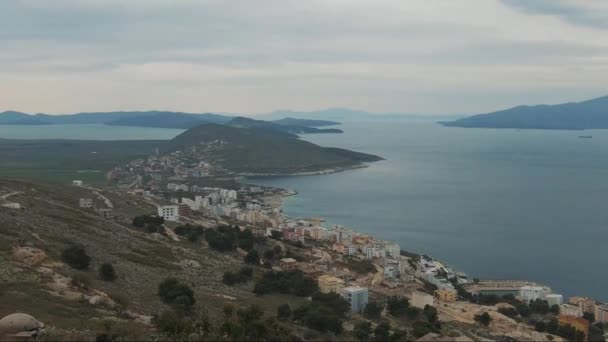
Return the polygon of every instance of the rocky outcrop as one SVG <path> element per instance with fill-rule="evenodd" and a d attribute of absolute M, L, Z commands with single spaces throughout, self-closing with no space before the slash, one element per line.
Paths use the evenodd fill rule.
<path fill-rule="evenodd" d="M 26 339 L 38 336 L 45 329 L 45 324 L 39 321 L 32 316 L 24 313 L 13 313 L 0 319 L 0 339 L 6 338 L 7 339 L 13 338 L 26 340 Z"/>

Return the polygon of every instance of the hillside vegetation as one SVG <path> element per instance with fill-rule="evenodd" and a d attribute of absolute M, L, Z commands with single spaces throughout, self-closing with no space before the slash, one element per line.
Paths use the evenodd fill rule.
<path fill-rule="evenodd" d="M 230 171 L 241 173 L 264 174 L 287 174 L 301 172 L 315 172 L 332 169 L 340 169 L 358 166 L 365 162 L 371 162 L 381 160 L 378 156 L 335 148 L 325 148 L 306 141 L 301 140 L 291 134 L 266 128 L 258 128 L 252 129 L 228 127 L 223 125 L 205 124 L 189 130 L 179 135 L 163 146 L 166 152 L 186 149 L 196 145 L 218 142 L 217 147 L 210 155 L 211 159 Z"/>

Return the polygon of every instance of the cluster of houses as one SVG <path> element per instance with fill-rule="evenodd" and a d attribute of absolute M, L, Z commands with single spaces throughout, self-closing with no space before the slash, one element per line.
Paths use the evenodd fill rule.
<path fill-rule="evenodd" d="M 201 187 L 193 186 L 189 187 L 184 184 L 169 183 L 167 187 L 172 189 L 174 195 L 177 195 L 177 191 L 188 188 L 190 192 L 194 192 L 194 197 L 178 196 L 170 198 L 171 205 L 167 205 L 159 207 L 159 215 L 170 221 L 178 221 L 180 216 L 189 216 L 194 212 L 200 212 L 207 215 L 230 217 L 237 221 L 253 224 L 265 222 L 271 225 L 278 225 L 281 220 L 279 209 L 275 209 L 252 197 L 252 196 L 264 192 L 258 187 L 244 188 L 240 190 L 235 190 L 212 187 Z"/>

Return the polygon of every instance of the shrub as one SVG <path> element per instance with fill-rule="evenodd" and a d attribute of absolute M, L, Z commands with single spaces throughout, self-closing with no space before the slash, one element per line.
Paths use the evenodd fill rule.
<path fill-rule="evenodd" d="M 242 267 L 238 273 L 230 272 L 231 271 L 226 271 L 223 276 L 223 282 L 228 285 L 233 285 L 237 283 L 242 283 L 246 282 L 252 278 L 253 274 L 253 269 L 250 267 Z"/>
<path fill-rule="evenodd" d="M 517 316 L 518 315 L 518 311 L 515 309 L 510 307 L 508 308 L 502 307 L 498 309 L 498 312 L 508 317 L 513 318 Z"/>
<path fill-rule="evenodd" d="M 299 270 L 295 270 L 293 271 L 283 271 L 279 272 L 269 271 L 264 274 L 261 279 L 258 280 L 254 288 L 254 293 L 261 295 L 268 293 L 276 292 L 286 294 L 292 294 L 298 296 L 309 296 L 318 290 L 317 282 L 305 276 L 303 272 Z"/>
<path fill-rule="evenodd" d="M 289 305 L 290 304 L 281 304 L 277 309 L 277 318 L 283 320 L 287 320 L 291 318 L 292 313 L 291 308 Z"/>
<path fill-rule="evenodd" d="M 193 330 L 192 322 L 176 312 L 172 310 L 165 310 L 160 315 L 153 317 L 153 322 L 156 327 L 159 331 L 164 333 L 174 338 L 184 336 L 192 332 Z"/>
<path fill-rule="evenodd" d="M 166 279 L 159 284 L 158 290 L 158 294 L 162 301 L 167 304 L 175 306 L 180 309 L 189 310 L 195 303 L 194 293 L 191 288 L 187 285 L 172 277 Z"/>
<path fill-rule="evenodd" d="M 90 263 L 91 259 L 83 248 L 78 246 L 70 246 L 63 251 L 61 255 L 61 259 L 68 265 L 73 268 L 80 270 L 87 269 Z"/>
<path fill-rule="evenodd" d="M 100 266 L 99 271 L 99 276 L 101 280 L 108 281 L 113 281 L 117 278 L 113 265 L 109 263 L 105 263 Z"/>
<path fill-rule="evenodd" d="M 249 264 L 259 265 L 260 258 L 258 252 L 254 249 L 253 249 L 245 256 L 244 261 Z"/>
<path fill-rule="evenodd" d="M 478 322 L 485 326 L 489 326 L 489 325 L 492 320 L 491 316 L 487 313 L 489 312 L 485 312 L 480 315 L 475 315 L 474 319 Z"/>
<path fill-rule="evenodd" d="M 388 300 L 388 304 L 387 307 L 390 314 L 396 317 L 402 316 L 402 315 L 406 314 L 407 310 L 409 306 L 409 301 L 405 298 L 392 297 Z"/>
<path fill-rule="evenodd" d="M 369 302 L 365 307 L 363 311 L 364 316 L 371 319 L 375 319 L 379 318 L 381 314 L 383 309 L 383 305 L 376 302 Z"/>

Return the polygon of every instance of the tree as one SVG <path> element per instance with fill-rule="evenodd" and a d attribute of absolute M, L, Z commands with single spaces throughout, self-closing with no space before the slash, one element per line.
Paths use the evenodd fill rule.
<path fill-rule="evenodd" d="M 389 338 L 389 342 L 400 342 L 409 341 L 407 331 L 405 330 L 396 330 Z"/>
<path fill-rule="evenodd" d="M 70 246 L 63 251 L 61 255 L 62 260 L 71 267 L 75 269 L 82 270 L 87 269 L 90 263 L 91 259 L 83 248 L 78 246 Z"/>
<path fill-rule="evenodd" d="M 425 305 L 423 312 L 429 322 L 433 323 L 433 322 L 437 321 L 438 317 L 438 315 L 437 311 L 435 307 L 429 305 Z"/>
<path fill-rule="evenodd" d="M 375 327 L 374 334 L 374 340 L 379 342 L 388 341 L 388 340 L 390 336 L 390 324 L 387 322 L 383 322 L 379 324 Z"/>
<path fill-rule="evenodd" d="M 485 326 L 489 326 L 489 325 L 492 320 L 491 316 L 487 313 L 489 312 L 485 312 L 480 315 L 475 315 L 474 319 L 478 322 Z"/>
<path fill-rule="evenodd" d="M 559 328 L 559 324 L 557 319 L 553 317 L 548 321 L 548 322 L 546 325 L 546 331 L 551 334 L 557 334 Z"/>
<path fill-rule="evenodd" d="M 593 323 L 595 320 L 595 314 L 593 313 L 588 312 L 584 312 L 582 317 L 591 323 Z"/>
<path fill-rule="evenodd" d="M 550 308 L 547 301 L 539 299 L 535 299 L 537 300 L 531 301 L 529 306 L 532 313 L 536 313 L 544 315 L 549 313 L 550 309 Z"/>
<path fill-rule="evenodd" d="M 259 265 L 260 258 L 258 253 L 257 250 L 253 249 L 251 251 L 250 250 L 246 256 L 245 255 L 244 261 L 249 264 Z"/>
<path fill-rule="evenodd" d="M 371 319 L 376 319 L 380 318 L 383 309 L 383 305 L 376 302 L 369 302 L 365 307 L 363 311 L 363 315 L 368 318 Z"/>
<path fill-rule="evenodd" d="M 282 238 L 282 231 L 273 230 L 272 229 L 270 238 L 277 240 L 281 240 Z"/>
<path fill-rule="evenodd" d="M 398 317 L 403 315 L 407 313 L 406 312 L 409 306 L 409 300 L 405 298 L 391 297 L 388 301 L 387 308 L 390 314 L 394 316 L 394 317 Z"/>
<path fill-rule="evenodd" d="M 277 318 L 281 320 L 289 320 L 291 317 L 292 313 L 291 306 L 290 308 L 289 304 L 281 304 L 277 309 Z"/>
<path fill-rule="evenodd" d="M 560 311 L 560 306 L 557 304 L 555 304 L 551 306 L 550 311 L 551 313 L 555 315 L 559 315 Z"/>
<path fill-rule="evenodd" d="M 412 334 L 413 332 L 414 337 L 419 338 L 433 331 L 432 330 L 429 326 L 428 323 L 420 321 L 415 321 L 413 324 L 413 329 Z"/>
<path fill-rule="evenodd" d="M 99 278 L 105 281 L 113 281 L 117 278 L 113 265 L 109 263 L 103 263 L 99 268 Z"/>
<path fill-rule="evenodd" d="M 153 317 L 153 322 L 157 329 L 161 332 L 165 333 L 174 338 L 182 337 L 192 332 L 193 328 L 191 321 L 187 319 L 180 314 L 172 310 L 164 310 L 160 315 Z"/>
<path fill-rule="evenodd" d="M 158 291 L 159 296 L 164 303 L 175 306 L 177 308 L 189 311 L 195 303 L 195 300 L 193 290 L 187 285 L 181 282 L 177 278 L 169 277 L 159 284 Z"/>
<path fill-rule="evenodd" d="M 544 321 L 537 321 L 535 324 L 535 330 L 538 332 L 545 332 L 546 328 L 546 325 Z"/>
<path fill-rule="evenodd" d="M 363 341 L 368 341 L 370 337 L 371 331 L 371 323 L 367 321 L 363 321 L 365 322 L 358 322 L 354 327 L 353 334 L 358 340 Z"/>

